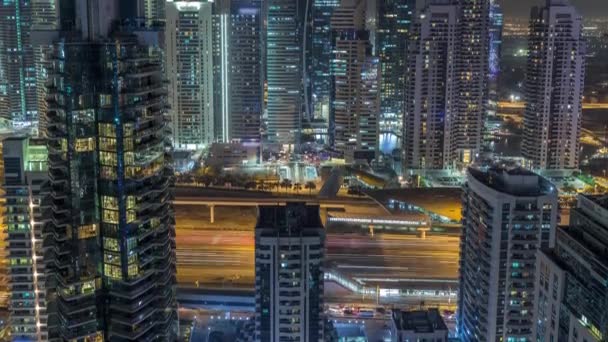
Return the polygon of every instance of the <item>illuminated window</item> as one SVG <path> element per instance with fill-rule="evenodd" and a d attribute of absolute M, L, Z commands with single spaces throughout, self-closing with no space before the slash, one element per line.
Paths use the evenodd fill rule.
<path fill-rule="evenodd" d="M 127 138 L 124 138 L 124 145 L 123 147 L 125 151 L 132 151 L 134 146 L 133 139 L 129 137 L 125 137 Z"/>
<path fill-rule="evenodd" d="M 126 203 L 127 209 L 134 209 L 136 205 L 136 200 L 135 196 L 127 196 L 127 200 Z"/>
<path fill-rule="evenodd" d="M 137 276 L 138 272 L 138 264 L 130 264 L 132 265 L 128 265 L 128 276 L 131 277 Z"/>
<path fill-rule="evenodd" d="M 135 156 L 133 152 L 125 152 L 124 155 L 124 159 L 125 165 L 129 166 L 130 165 L 134 165 L 134 162 Z"/>
<path fill-rule="evenodd" d="M 119 222 L 119 215 L 118 211 L 117 211 L 106 209 L 102 210 L 102 218 L 103 222 L 107 223 L 118 224 Z"/>
<path fill-rule="evenodd" d="M 120 266 L 117 266 L 109 264 L 104 264 L 104 270 L 105 276 L 110 278 L 117 279 L 121 279 L 122 277 L 122 271 Z"/>
<path fill-rule="evenodd" d="M 127 220 L 126 218 L 127 223 L 130 223 L 136 220 L 137 218 L 137 216 L 136 211 L 132 210 L 128 210 L 127 213 Z"/>
<path fill-rule="evenodd" d="M 78 228 L 78 238 L 81 239 L 85 239 L 98 236 L 97 235 L 97 227 L 94 223 L 89 225 L 85 225 Z"/>
<path fill-rule="evenodd" d="M 114 138 L 101 137 L 99 138 L 100 150 L 105 151 L 115 152 L 116 150 L 116 139 Z"/>
<path fill-rule="evenodd" d="M 115 197 L 102 195 L 102 208 L 114 210 L 118 210 L 118 199 Z"/>
<path fill-rule="evenodd" d="M 102 165 L 113 166 L 117 166 L 117 158 L 116 153 L 101 151 L 100 154 L 100 160 Z"/>
<path fill-rule="evenodd" d="M 94 151 L 95 147 L 95 142 L 93 138 L 77 138 L 75 144 L 75 148 L 76 152 L 89 152 Z"/>
<path fill-rule="evenodd" d="M 118 252 L 120 251 L 120 247 L 117 239 L 104 237 L 103 239 L 104 241 L 104 249 L 111 251 L 115 251 Z"/>
<path fill-rule="evenodd" d="M 117 265 L 121 265 L 121 263 L 120 254 L 115 252 L 105 251 L 104 252 L 104 263 L 109 264 Z"/>
<path fill-rule="evenodd" d="M 113 124 L 107 123 L 99 123 L 98 127 L 99 131 L 99 136 L 106 137 L 116 137 L 116 132 L 115 127 Z"/>
<path fill-rule="evenodd" d="M 99 94 L 99 105 L 103 107 L 103 106 L 107 106 L 111 105 L 112 101 L 112 98 L 110 94 Z"/>

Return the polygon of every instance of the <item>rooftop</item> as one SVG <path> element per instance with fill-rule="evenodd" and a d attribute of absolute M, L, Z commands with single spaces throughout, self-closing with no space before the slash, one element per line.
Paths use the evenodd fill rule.
<path fill-rule="evenodd" d="M 256 230 L 263 229 L 276 229 L 277 233 L 298 234 L 306 235 L 306 230 L 310 231 L 312 235 L 317 235 L 316 229 L 323 229 L 318 205 L 308 205 L 303 202 L 288 202 L 284 205 L 262 205 L 258 207 L 258 216 L 256 226 Z"/>
<path fill-rule="evenodd" d="M 469 179 L 472 178 L 499 192 L 515 196 L 538 196 L 547 195 L 557 190 L 555 186 L 543 177 L 526 169 L 518 167 L 509 169 L 498 167 L 490 167 L 486 171 L 473 168 L 468 168 Z"/>
<path fill-rule="evenodd" d="M 415 333 L 431 333 L 437 331 L 447 331 L 448 329 L 441 316 L 438 309 L 432 309 L 416 311 L 402 311 L 397 309 L 393 310 L 392 317 L 394 323 L 397 329 L 400 330 L 412 331 Z"/>

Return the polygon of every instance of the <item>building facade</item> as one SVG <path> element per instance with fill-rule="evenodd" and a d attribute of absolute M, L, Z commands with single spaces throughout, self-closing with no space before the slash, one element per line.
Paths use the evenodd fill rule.
<path fill-rule="evenodd" d="M 524 123 L 522 149 L 522 154 L 530 168 L 542 170 L 547 169 L 578 169 L 579 160 L 582 102 L 584 83 L 585 57 L 585 46 L 582 36 L 582 18 L 566 0 L 551 0 L 543 7 L 534 7 L 531 12 L 527 67 L 525 86 L 526 107 L 524 113 Z"/>
<path fill-rule="evenodd" d="M 272 342 L 285 341 L 324 341 L 323 291 L 324 287 L 324 272 L 323 268 L 325 235 L 319 214 L 319 206 L 291 202 L 284 205 L 270 206 L 260 206 L 255 232 L 256 305 L 255 324 L 255 340 Z"/>
<path fill-rule="evenodd" d="M 44 217 L 49 218 L 43 229 L 48 310 L 49 340 L 123 341 L 177 340 L 176 268 L 175 263 L 174 220 L 170 190 L 173 173 L 170 167 L 170 143 L 165 113 L 167 102 L 162 66 L 160 28 L 132 26 L 133 21 L 123 15 L 137 12 L 125 3 L 107 0 L 75 3 L 71 11 L 62 7 L 61 16 L 62 30 L 55 33 L 50 59 L 48 92 L 47 132 L 49 191 L 43 202 Z"/>
<path fill-rule="evenodd" d="M 489 25 L 490 19 L 490 0 L 430 0 L 416 20 L 411 34 L 407 69 L 403 142 L 405 170 L 452 169 L 461 170 L 475 161 L 481 149 L 489 95 L 488 80 L 488 71 L 490 43 Z"/>
<path fill-rule="evenodd" d="M 372 48 L 369 38 L 369 33 L 365 27 L 365 17 L 366 1 L 348 0 L 343 0 L 340 7 L 334 11 L 331 24 L 334 37 L 334 47 L 332 71 L 333 76 L 332 97 L 332 116 L 335 124 L 334 131 L 334 148 L 343 153 L 346 160 L 363 159 L 371 160 L 375 158 L 378 146 L 380 103 L 380 63 L 377 57 L 372 56 Z"/>
<path fill-rule="evenodd" d="M 448 329 L 438 309 L 434 309 L 414 311 L 403 311 L 393 308 L 391 320 L 391 339 L 394 342 L 421 341 L 448 342 Z"/>
<path fill-rule="evenodd" d="M 166 24 L 165 28 L 166 50 L 166 71 L 169 82 L 169 101 L 172 121 L 173 141 L 175 149 L 196 150 L 208 145 L 215 140 L 213 58 L 212 3 L 205 1 L 196 1 L 184 2 L 166 2 Z"/>
<path fill-rule="evenodd" d="M 455 92 L 456 110 L 446 113 L 445 123 L 446 127 L 444 139 L 444 163 L 447 168 L 461 169 L 474 162 L 481 150 L 489 90 L 488 89 L 488 71 L 490 39 L 489 29 L 490 23 L 490 0 L 458 0 L 459 14 L 457 33 L 458 48 L 457 57 L 454 61 L 456 70 L 456 83 Z M 448 83 L 454 81 L 447 79 Z"/>
<path fill-rule="evenodd" d="M 230 85 L 229 96 L 229 120 L 228 124 L 229 134 L 228 139 L 244 142 L 259 142 L 261 138 L 261 122 L 264 108 L 263 99 L 264 84 L 263 79 L 263 25 L 262 0 L 233 0 L 230 15 L 229 80 Z"/>
<path fill-rule="evenodd" d="M 458 308 L 458 334 L 462 341 L 531 341 L 533 336 L 534 282 L 536 275 L 536 254 L 539 249 L 554 246 L 558 211 L 557 192 L 553 185 L 542 177 L 523 169 L 491 169 L 484 171 L 469 169 L 463 197 L 463 231 L 461 236 L 460 273 L 460 282 Z"/>
<path fill-rule="evenodd" d="M 266 69 L 267 95 L 267 119 L 266 126 L 268 142 L 284 144 L 296 144 L 299 139 L 304 105 L 303 98 L 303 45 L 305 1 L 301 0 L 268 0 L 266 7 Z"/>
<path fill-rule="evenodd" d="M 424 8 L 412 27 L 411 39 L 408 48 L 407 74 L 405 100 L 404 131 L 403 135 L 404 169 L 442 169 L 447 167 L 444 147 L 446 143 L 446 123 L 447 117 L 457 110 L 455 92 L 457 75 L 455 65 L 458 41 L 457 36 L 458 7 L 451 3 L 434 2 Z"/>
<path fill-rule="evenodd" d="M 380 142 L 382 152 L 390 154 L 394 148 L 398 148 L 397 138 L 401 138 L 405 100 L 407 61 L 407 44 L 411 22 L 415 12 L 416 1 L 410 0 L 403 1 L 393 0 L 376 0 L 377 7 L 376 53 L 380 60 L 381 74 L 380 92 L 381 96 L 381 116 L 379 121 L 380 131 Z"/>
<path fill-rule="evenodd" d="M 484 126 L 484 151 L 491 151 L 491 143 L 493 138 L 492 134 L 496 127 L 502 120 L 498 117 L 499 85 L 499 79 L 501 71 L 502 30 L 503 26 L 503 14 L 500 5 L 497 0 L 492 0 L 490 4 L 490 21 L 489 32 L 490 38 L 488 58 L 488 98 L 486 114 Z"/>
<path fill-rule="evenodd" d="M 37 82 L 37 77 L 35 59 L 36 55 L 31 39 L 31 30 L 33 23 L 34 8 L 40 1 L 17 0 L 15 1 L 3 1 L 0 5 L 0 118 L 10 120 L 17 126 L 30 124 L 38 119 Z"/>
<path fill-rule="evenodd" d="M 331 71 L 331 62 L 333 54 L 333 44 L 331 24 L 331 18 L 335 9 L 340 6 L 340 0 L 313 0 L 310 17 L 311 26 L 308 31 L 308 41 L 307 48 L 309 48 L 307 55 L 309 59 L 307 63 L 307 69 L 308 77 L 307 82 L 312 120 L 324 123 L 325 129 L 329 128 L 330 118 L 332 78 Z"/>
<path fill-rule="evenodd" d="M 534 338 L 538 341 L 604 341 L 608 335 L 608 319 L 605 308 L 608 304 L 608 288 L 606 284 L 608 277 L 608 262 L 605 257 L 608 246 L 608 195 L 579 195 L 577 206 L 571 211 L 570 226 L 557 229 L 556 245 L 554 249 L 539 252 L 537 263 L 538 271 L 536 279 L 536 295 Z"/>
<path fill-rule="evenodd" d="M 43 239 L 42 229 L 45 219 L 42 214 L 41 206 L 45 185 L 48 180 L 47 159 L 47 150 L 43 141 L 22 137 L 5 139 L 2 143 L 4 168 L 4 181 L 3 188 L 6 200 L 6 211 L 3 216 L 7 231 L 8 280 L 10 293 L 9 302 L 9 322 L 12 338 L 21 341 L 48 341 L 46 302 L 45 272 L 42 243 Z"/>

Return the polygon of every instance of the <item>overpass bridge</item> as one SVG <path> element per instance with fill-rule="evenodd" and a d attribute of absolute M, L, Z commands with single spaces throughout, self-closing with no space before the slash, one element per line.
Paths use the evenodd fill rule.
<path fill-rule="evenodd" d="M 347 205 L 375 205 L 374 200 L 363 198 L 319 198 L 312 196 L 276 196 L 271 193 L 266 192 L 231 190 L 203 188 L 175 188 L 175 198 L 173 202 L 176 205 L 196 205 L 208 207 L 210 211 L 210 223 L 215 223 L 215 206 L 256 207 L 260 205 L 284 205 L 288 202 L 299 201 L 318 205 L 323 209 L 333 209 L 344 210 Z"/>

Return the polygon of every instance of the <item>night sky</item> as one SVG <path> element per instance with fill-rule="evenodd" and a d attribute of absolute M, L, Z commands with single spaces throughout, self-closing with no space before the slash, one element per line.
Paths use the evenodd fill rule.
<path fill-rule="evenodd" d="M 518 17 L 527 18 L 529 15 L 531 7 L 536 5 L 543 4 L 545 0 L 499 0 L 502 6 L 505 15 L 510 17 L 514 16 Z M 569 0 L 575 6 L 583 16 L 592 17 L 604 17 L 608 18 L 608 0 Z"/>

